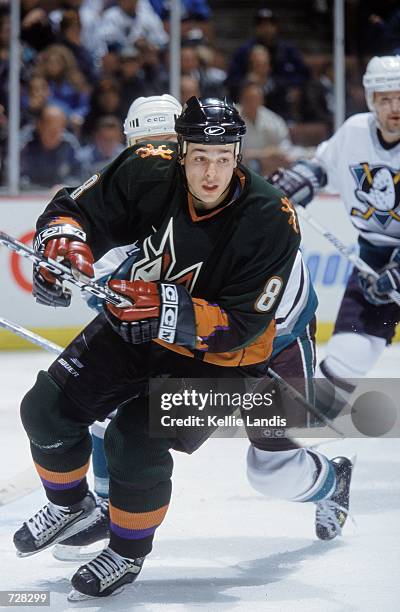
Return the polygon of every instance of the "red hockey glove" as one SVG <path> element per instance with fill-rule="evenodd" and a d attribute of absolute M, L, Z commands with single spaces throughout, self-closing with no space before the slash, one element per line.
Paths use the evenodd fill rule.
<path fill-rule="evenodd" d="M 190 296 L 183 286 L 173 284 L 148 282 L 141 280 L 130 281 L 120 280 L 111 280 L 108 287 L 132 301 L 132 306 L 121 308 L 107 303 L 104 310 L 107 318 L 114 330 L 127 342 L 135 344 L 146 342 L 157 338 L 169 343 L 176 343 L 188 346 L 194 345 L 195 330 L 193 306 Z"/>
<path fill-rule="evenodd" d="M 75 220 L 68 218 L 58 218 L 37 233 L 34 242 L 34 248 L 50 258 L 69 266 L 73 275 L 77 278 L 87 279 L 94 276 L 93 264 L 94 260 L 90 247 L 86 243 L 86 234 Z M 54 306 L 69 306 L 71 299 L 71 291 L 64 286 L 51 272 L 35 265 L 33 275 L 33 293 L 38 303 Z"/>
<path fill-rule="evenodd" d="M 134 344 L 146 342 L 158 337 L 160 309 L 160 297 L 157 283 L 138 280 L 134 281 L 116 280 L 111 280 L 108 285 L 112 290 L 126 297 L 132 302 L 132 306 L 124 308 L 120 308 L 110 304 L 106 304 L 105 313 L 108 320 L 114 330 L 126 341 Z"/>

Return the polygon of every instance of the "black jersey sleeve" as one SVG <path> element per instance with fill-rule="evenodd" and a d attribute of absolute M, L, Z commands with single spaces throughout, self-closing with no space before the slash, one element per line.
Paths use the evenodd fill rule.
<path fill-rule="evenodd" d="M 84 230 L 96 260 L 113 247 L 132 242 L 140 230 L 140 225 L 144 217 L 141 207 L 146 199 L 146 218 L 148 223 L 152 215 L 156 214 L 170 183 L 176 158 L 175 151 L 171 150 L 172 155 L 162 157 L 154 155 L 142 157 L 139 150 L 127 149 L 102 171 L 92 176 L 82 185 L 76 188 L 63 188 L 54 197 L 37 221 L 38 231 L 57 218 L 66 218 L 75 220 Z"/>

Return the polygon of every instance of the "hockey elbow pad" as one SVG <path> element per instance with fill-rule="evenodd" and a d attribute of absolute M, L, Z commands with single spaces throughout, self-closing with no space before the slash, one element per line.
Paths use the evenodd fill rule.
<path fill-rule="evenodd" d="M 327 183 L 327 177 L 325 171 L 319 164 L 309 161 L 298 161 L 290 169 L 284 169 L 280 168 L 272 175 L 267 180 L 276 187 L 282 190 L 285 194 L 296 205 L 306 207 L 312 200 L 322 187 L 323 188 Z"/>

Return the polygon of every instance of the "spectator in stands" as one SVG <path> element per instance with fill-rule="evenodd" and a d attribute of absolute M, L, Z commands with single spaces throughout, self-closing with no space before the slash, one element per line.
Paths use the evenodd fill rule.
<path fill-rule="evenodd" d="M 21 39 L 31 47 L 39 52 L 51 44 L 55 43 L 55 38 L 50 19 L 47 12 L 42 6 L 43 3 L 39 0 L 22 0 L 21 7 Z"/>
<path fill-rule="evenodd" d="M 217 65 L 220 58 L 215 48 L 211 45 L 204 42 L 197 45 L 197 51 L 200 63 L 201 69 L 205 75 L 208 81 L 215 84 L 221 95 L 225 95 L 225 82 L 227 77 L 227 73 L 222 67 Z"/>
<path fill-rule="evenodd" d="M 39 76 L 44 78 L 48 81 L 52 95 L 53 100 L 58 103 L 64 108 L 73 129 L 80 127 L 89 110 L 89 87 L 83 75 L 78 68 L 73 53 L 68 49 L 61 45 L 52 45 L 40 53 L 34 72 L 34 76 Z"/>
<path fill-rule="evenodd" d="M 1 104 L 5 113 L 8 106 L 8 89 L 9 67 L 9 52 L 10 30 L 10 16 L 6 13 L 0 13 L 0 103 Z"/>
<path fill-rule="evenodd" d="M 117 5 L 110 8 L 104 11 L 100 24 L 100 34 L 106 44 L 110 43 L 119 44 L 121 48 L 134 44 L 138 39 L 143 38 L 159 47 L 166 45 L 168 41 L 168 37 L 165 31 L 161 20 L 152 8 L 148 0 L 118 0 Z"/>
<path fill-rule="evenodd" d="M 9 89 L 8 85 L 9 81 L 9 65 L 10 45 L 11 25 L 8 10 L 0 7 L 0 104 L 3 108 L 3 111 L 6 116 L 8 115 L 8 101 Z M 20 78 L 23 83 L 26 82 L 29 76 L 29 68 L 24 64 L 26 48 L 22 47 L 21 58 L 22 62 L 20 70 Z"/>
<path fill-rule="evenodd" d="M 257 83 L 248 82 L 241 88 L 239 110 L 246 123 L 247 130 L 244 137 L 243 154 L 244 162 L 262 175 L 270 174 L 279 166 L 288 167 L 290 162 L 288 155 L 291 146 L 291 142 L 288 127 L 283 118 L 263 105 L 263 88 Z"/>
<path fill-rule="evenodd" d="M 83 45 L 81 37 L 82 29 L 79 11 L 70 9 L 63 12 L 60 24 L 59 39 L 59 43 L 69 49 L 74 55 L 78 67 L 89 83 L 93 84 L 96 79 L 96 71 L 93 57 L 89 50 Z"/>
<path fill-rule="evenodd" d="M 137 48 L 133 46 L 129 46 L 121 50 L 119 55 L 120 59 L 119 74 L 119 84 L 123 93 L 121 109 L 122 114 L 126 115 L 133 100 L 138 97 L 152 95 L 151 83 L 146 83 L 145 76 L 142 66 L 142 59 L 141 54 Z"/>
<path fill-rule="evenodd" d="M 312 123 L 321 122 L 327 126 L 328 133 L 332 133 L 333 125 L 334 102 L 333 66 L 331 58 L 326 60 L 319 62 L 312 72 L 310 78 L 302 92 L 300 108 L 301 110 L 301 121 L 307 123 L 314 122 Z M 365 99 L 364 89 L 362 90 L 364 101 Z"/>
<path fill-rule="evenodd" d="M 271 72 L 270 76 L 273 80 L 275 89 L 280 92 L 285 92 L 285 103 L 286 107 L 281 113 L 286 119 L 290 119 L 289 113 L 292 105 L 297 103 L 300 95 L 300 91 L 308 79 L 308 70 L 299 51 L 293 46 L 279 36 L 279 27 L 275 14 L 267 8 L 262 8 L 257 11 L 254 22 L 255 30 L 255 35 L 234 53 L 228 73 L 227 83 L 230 89 L 238 89 L 238 84 L 243 81 L 244 75 L 248 72 L 249 56 L 254 46 L 261 45 L 268 50 L 271 64 Z"/>
<path fill-rule="evenodd" d="M 120 53 L 121 49 L 119 45 L 110 43 L 112 44 L 108 45 L 103 55 L 102 55 L 100 64 L 99 71 L 100 78 L 109 78 L 116 79 L 119 77 L 120 63 Z"/>
<path fill-rule="evenodd" d="M 60 26 L 64 11 L 73 10 L 78 10 L 81 24 L 81 41 L 83 45 L 91 54 L 96 68 L 100 69 L 101 59 L 107 49 L 99 33 L 99 28 L 103 11 L 106 4 L 109 4 L 108 0 L 64 0 L 55 3 L 60 7 L 51 11 L 49 16 L 54 32 L 59 33 Z"/>
<path fill-rule="evenodd" d="M 181 34 L 182 40 L 186 40 L 193 39 L 195 35 L 198 39 L 211 40 L 213 37 L 211 15 L 211 11 L 208 3 L 203 0 L 181 0 Z M 170 0 L 150 0 L 153 7 L 160 16 L 163 21 L 164 29 L 169 33 L 170 5 Z"/>
<path fill-rule="evenodd" d="M 80 153 L 80 157 L 86 167 L 91 175 L 103 169 L 109 163 L 124 149 L 122 129 L 120 120 L 114 116 L 111 115 L 100 118 L 96 125 L 91 143 L 82 148 Z"/>
<path fill-rule="evenodd" d="M 224 93 L 224 78 L 214 71 L 208 69 L 206 65 L 201 63 L 199 49 L 196 45 L 186 43 L 182 45 L 181 52 L 181 76 L 190 76 L 195 78 L 198 80 L 200 89 L 201 97 L 207 97 L 211 96 L 216 97 L 223 97 Z"/>
<path fill-rule="evenodd" d="M 194 76 L 182 75 L 181 78 L 181 91 L 180 100 L 183 105 L 190 97 L 194 96 L 198 98 L 200 97 L 200 88 L 198 79 Z"/>
<path fill-rule="evenodd" d="M 122 110 L 122 103 L 121 88 L 119 82 L 115 79 L 106 77 L 101 79 L 93 90 L 90 100 L 90 110 L 85 120 L 82 130 L 82 136 L 85 142 L 89 142 L 94 132 L 95 127 L 99 119 L 104 116 L 113 115 L 117 116 L 122 124 L 125 116 Z"/>
<path fill-rule="evenodd" d="M 280 87 L 272 75 L 272 69 L 269 52 L 263 45 L 256 45 L 249 50 L 247 67 L 242 80 L 237 82 L 236 86 L 230 89 L 230 94 L 234 101 L 238 101 L 241 89 L 244 83 L 251 82 L 256 83 L 263 89 L 264 105 L 275 112 L 277 112 L 287 120 L 292 117 L 295 113 L 288 98 L 288 91 Z"/>
<path fill-rule="evenodd" d="M 45 106 L 51 101 L 51 92 L 48 82 L 43 77 L 33 76 L 28 83 L 25 91 L 23 91 L 21 98 L 21 126 L 32 124 L 37 120 Z"/>
<path fill-rule="evenodd" d="M 135 46 L 140 50 L 142 61 L 142 66 L 144 73 L 144 77 L 146 85 L 147 95 L 161 95 L 168 90 L 169 80 L 169 74 L 168 65 L 164 63 L 163 58 L 165 58 L 166 50 L 161 50 L 152 43 L 145 39 L 141 39 L 136 42 Z"/>
<path fill-rule="evenodd" d="M 43 109 L 41 114 L 22 144 L 21 153 L 21 187 L 52 187 L 59 184 L 79 184 L 88 173 L 79 158 L 79 144 L 75 137 L 66 130 L 67 118 L 63 110 L 56 106 L 48 105 Z"/>
<path fill-rule="evenodd" d="M 263 45 L 255 45 L 250 51 L 248 57 L 248 62 L 245 80 L 255 82 L 259 84 L 263 91 L 264 101 L 265 105 L 272 109 L 279 110 L 287 115 L 286 91 L 278 87 L 276 82 L 272 75 L 272 70 L 270 54 L 268 50 Z"/>
<path fill-rule="evenodd" d="M 391 55 L 400 54 L 400 8 L 397 1 L 394 6 L 385 16 L 384 9 L 385 2 L 380 8 L 384 10 L 379 14 L 375 13 L 370 14 L 368 19 L 369 33 L 369 45 L 372 38 L 376 54 L 381 55 Z M 371 50 L 371 55 L 374 53 Z"/>

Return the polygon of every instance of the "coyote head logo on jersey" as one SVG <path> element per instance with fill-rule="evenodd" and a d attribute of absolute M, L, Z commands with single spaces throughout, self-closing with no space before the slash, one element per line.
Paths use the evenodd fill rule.
<path fill-rule="evenodd" d="M 392 220 L 400 221 L 400 172 L 381 164 L 369 164 L 365 162 L 350 167 L 351 171 L 356 182 L 357 188 L 355 191 L 355 195 L 361 204 L 360 208 L 354 206 L 351 211 L 351 216 L 359 216 L 366 220 L 372 217 L 385 228 Z"/>
<path fill-rule="evenodd" d="M 184 285 L 189 292 L 192 291 L 198 277 L 203 262 L 199 262 L 184 269 L 179 270 L 177 265 L 174 241 L 173 226 L 173 219 L 171 218 L 164 232 L 160 238 L 160 234 L 147 237 L 143 243 L 143 251 L 144 257 L 139 261 L 133 263 L 130 272 L 130 280 L 160 281 L 159 280 L 167 281 Z M 159 246 L 155 245 L 160 240 Z"/>

